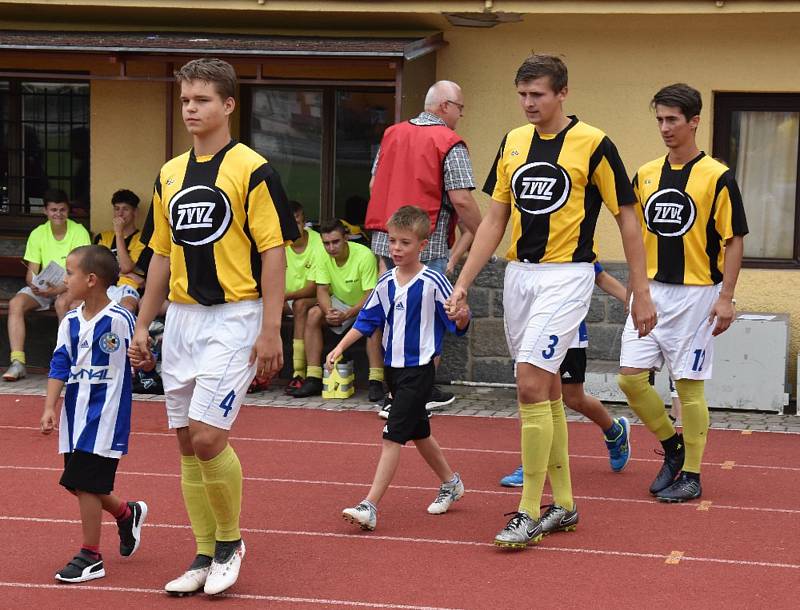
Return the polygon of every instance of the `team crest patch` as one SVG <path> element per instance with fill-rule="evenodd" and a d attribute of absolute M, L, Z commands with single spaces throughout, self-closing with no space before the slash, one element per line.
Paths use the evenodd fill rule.
<path fill-rule="evenodd" d="M 174 242 L 179 245 L 196 246 L 211 244 L 222 238 L 230 226 L 232 219 L 232 210 L 229 198 L 224 191 L 215 186 L 197 185 L 180 190 L 172 197 L 169 204 L 169 218 Z"/>
<path fill-rule="evenodd" d="M 520 166 L 512 176 L 511 185 L 517 209 L 526 214 L 539 215 L 551 214 L 565 205 L 569 197 L 571 189 L 571 180 L 567 171 L 559 165 L 541 161 L 537 161 Z"/>
<path fill-rule="evenodd" d="M 650 232 L 663 237 L 679 237 L 688 232 L 694 224 L 696 217 L 696 204 L 688 194 L 680 190 L 672 188 L 666 188 L 653 193 L 648 199 L 644 207 L 644 217 L 647 228 Z"/>
<path fill-rule="evenodd" d="M 104 353 L 109 354 L 116 352 L 121 346 L 121 341 L 119 336 L 112 332 L 107 332 L 101 336 L 98 342 L 100 348 Z"/>

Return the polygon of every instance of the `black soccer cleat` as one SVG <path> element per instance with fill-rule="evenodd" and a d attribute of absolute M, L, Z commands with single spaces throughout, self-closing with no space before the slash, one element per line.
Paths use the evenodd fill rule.
<path fill-rule="evenodd" d="M 699 498 L 702 494 L 702 489 L 699 479 L 693 478 L 689 478 L 686 473 L 681 473 L 677 480 L 670 486 L 656 494 L 657 500 L 668 503 L 680 503 Z"/>
<path fill-rule="evenodd" d="M 661 468 L 649 489 L 651 494 L 655 495 L 668 487 L 673 483 L 683 467 L 685 455 L 685 450 L 682 435 L 678 435 L 676 450 L 667 450 L 664 454 L 664 462 Z"/>
<path fill-rule="evenodd" d="M 322 379 L 315 377 L 307 377 L 300 388 L 293 391 L 290 395 L 294 397 L 301 398 L 315 396 L 319 396 L 322 394 L 323 386 Z"/>

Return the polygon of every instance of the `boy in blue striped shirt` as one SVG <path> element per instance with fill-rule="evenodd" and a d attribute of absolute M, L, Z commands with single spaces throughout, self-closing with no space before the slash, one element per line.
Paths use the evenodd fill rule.
<path fill-rule="evenodd" d="M 127 353 L 135 322 L 132 314 L 107 297 L 107 287 L 116 285 L 120 266 L 111 251 L 101 245 L 76 247 L 67 257 L 65 282 L 70 301 L 84 301 L 79 307 L 67 313 L 59 326 L 57 345 L 52 358 L 41 428 L 42 433 L 51 434 L 56 424 L 55 409 L 62 389 L 66 386 L 59 427 L 59 452 L 64 455 L 64 471 L 59 483 L 78 498 L 83 532 L 83 544 L 78 554 L 55 575 L 56 581 L 78 583 L 103 577 L 105 573 L 99 547 L 103 509 L 116 518 L 120 539 L 120 555 L 127 557 L 133 555 L 140 543 L 142 525 L 147 515 L 147 505 L 143 502 L 126 502 L 112 494 L 119 457 L 127 453 L 131 414 L 131 368 Z"/>
<path fill-rule="evenodd" d="M 413 441 L 421 455 L 440 479 L 441 485 L 436 498 L 427 509 L 429 514 L 444 514 L 464 493 L 464 486 L 458 474 L 452 471 L 430 429 L 429 418 L 425 406 L 430 397 L 435 378 L 434 357 L 440 355 L 444 333 L 448 331 L 464 335 L 471 319 L 469 309 L 465 306 L 450 319 L 444 307 L 453 287 L 445 276 L 420 262 L 420 253 L 426 245 L 430 229 L 430 219 L 426 213 L 414 206 L 403 206 L 395 212 L 387 223 L 390 255 L 396 267 L 383 274 L 373 292 L 364 305 L 354 325 L 327 357 L 327 366 L 332 367 L 345 350 L 363 336 L 370 336 L 375 330 L 382 328 L 386 378 L 393 400 L 388 420 L 383 430 L 382 452 L 371 488 L 365 499 L 354 507 L 344 509 L 343 518 L 365 530 L 375 530 L 377 516 L 377 505 L 389 486 L 399 464 L 401 447 L 409 440 Z"/>

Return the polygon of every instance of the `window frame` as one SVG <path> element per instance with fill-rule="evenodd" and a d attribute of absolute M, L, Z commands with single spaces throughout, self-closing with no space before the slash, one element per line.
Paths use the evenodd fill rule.
<path fill-rule="evenodd" d="M 729 163 L 731 156 L 730 145 L 732 114 L 737 111 L 779 111 L 800 113 L 800 93 L 791 93 L 769 92 L 764 93 L 744 92 L 714 92 L 713 156 Z M 798 138 L 798 147 L 797 180 L 795 198 L 793 251 L 792 258 L 779 258 L 769 257 L 761 258 L 747 257 L 743 259 L 743 267 L 748 268 L 779 269 L 800 269 L 800 138 Z"/>

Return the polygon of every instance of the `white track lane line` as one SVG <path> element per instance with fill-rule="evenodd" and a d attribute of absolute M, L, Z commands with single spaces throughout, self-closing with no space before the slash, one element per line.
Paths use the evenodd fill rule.
<path fill-rule="evenodd" d="M 455 546 L 466 546 L 495 548 L 494 544 L 485 542 L 381 535 L 356 533 L 348 534 L 337 532 L 313 531 L 301 531 L 254 528 L 241 528 L 242 532 L 253 534 L 285 536 L 344 539 L 362 541 L 378 541 Z M 576 554 L 666 560 L 671 554 L 655 553 L 644 553 L 614 550 L 568 547 L 552 547 L 537 545 L 535 551 L 567 553 Z M 754 567 L 800 570 L 800 564 L 729 559 L 683 555 L 680 561 L 691 561 L 702 563 L 721 564 Z M 0 515 L 0 521 L 64 524 L 80 524 L 80 520 L 6 516 Z M 153 523 L 148 521 L 147 527 L 170 529 L 191 529 L 188 525 Z M 103 525 L 115 525 L 115 522 L 107 521 Z"/>
<path fill-rule="evenodd" d="M 245 476 L 243 480 L 253 482 L 304 485 L 336 486 L 347 487 L 370 488 L 370 483 L 266 477 L 251 477 Z M 800 515 L 800 509 L 791 509 L 764 507 L 750 507 L 726 505 L 712 503 L 708 509 L 720 509 Z M 654 505 L 660 503 L 654 499 L 628 498 L 582 495 L 574 495 L 575 499 L 590 501 L 611 502 Z M 117 475 L 171 478 L 179 479 L 181 475 L 174 473 L 162 473 L 118 470 Z M 0 465 L 0 470 L 43 471 L 62 472 L 64 468 L 8 465 Z M 469 493 L 474 494 L 509 496 L 519 497 L 520 489 L 510 490 L 484 490 L 468 488 Z M 428 492 L 432 493 L 436 491 L 438 487 L 400 485 L 392 484 L 393 489 Z M 675 508 L 686 508 L 697 509 L 698 503 L 678 503 Z M 552 495 L 544 492 L 544 498 Z"/>
<path fill-rule="evenodd" d="M 224 593 L 213 597 L 248 600 L 294 603 L 300 603 L 330 606 L 342 606 L 376 608 L 404 610 L 459 610 L 452 608 L 447 608 L 401 604 L 397 604 L 330 599 L 278 596 L 248 594 Z M 32 589 L 53 589 L 65 592 L 75 592 L 80 595 L 80 591 L 88 591 L 130 593 L 147 594 L 163 596 L 165 599 L 169 597 L 163 589 L 153 589 L 129 587 L 120 587 L 89 585 L 81 584 L 80 588 L 56 584 L 9 582 L 0 581 L 0 586 L 9 588 Z"/>
<path fill-rule="evenodd" d="M 229 440 L 241 442 L 303 444 L 366 447 L 380 447 L 380 443 L 374 442 L 361 442 L 303 439 L 245 437 L 231 436 Z M 443 451 L 507 455 L 519 456 L 519 450 L 504 450 L 458 447 L 450 447 L 442 446 Z M 800 472 L 800 467 L 763 465 L 736 463 L 733 468 L 744 468 L 796 472 Z M 570 459 L 608 460 L 608 455 L 569 454 Z M 174 434 L 163 432 L 138 432 L 132 431 L 130 435 L 174 438 Z M 30 426 L 22 426 L 0 425 L 0 429 L 32 430 L 38 432 L 41 428 Z M 660 458 L 640 458 L 632 457 L 630 461 L 635 462 L 656 463 L 661 464 L 664 460 Z M 723 462 L 703 462 L 702 466 L 722 466 L 727 464 Z M 403 449 L 414 450 L 413 446 L 405 445 Z"/>

